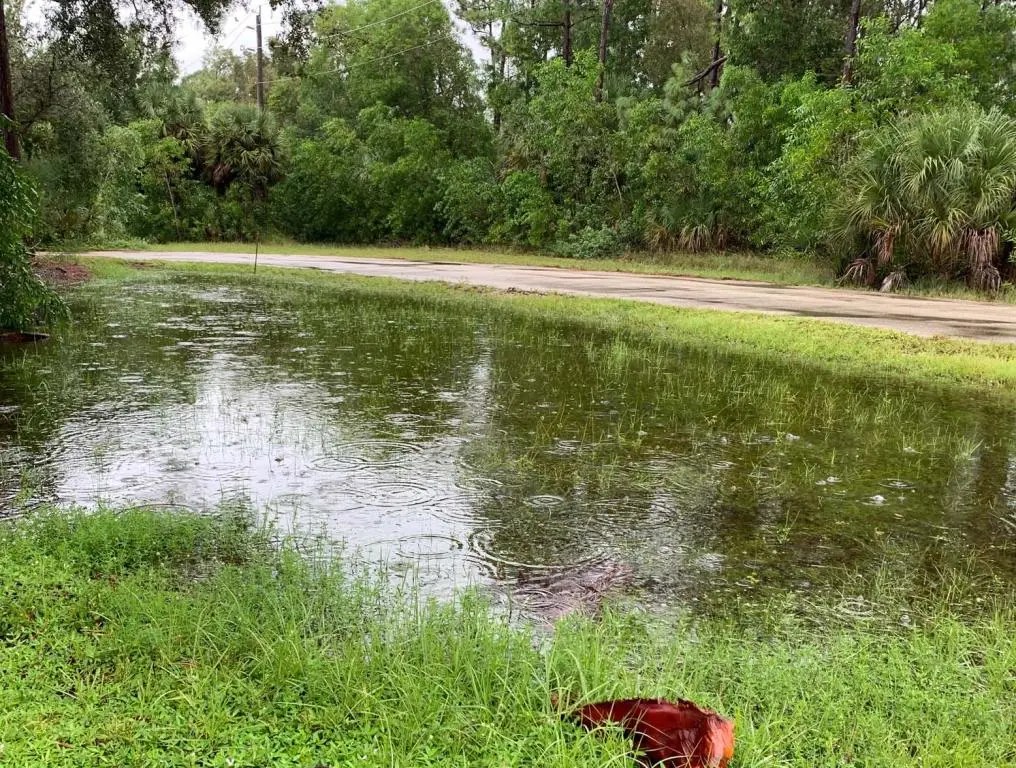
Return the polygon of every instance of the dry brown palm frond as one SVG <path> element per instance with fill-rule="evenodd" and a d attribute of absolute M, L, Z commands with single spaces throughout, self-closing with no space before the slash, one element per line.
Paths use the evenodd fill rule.
<path fill-rule="evenodd" d="M 1000 290 L 1002 282 L 1001 275 L 998 269 L 993 265 L 986 265 L 971 270 L 970 277 L 970 286 L 981 291 L 995 293 Z"/>
<path fill-rule="evenodd" d="M 887 268 L 891 263 L 895 248 L 896 240 L 900 230 L 899 225 L 891 225 L 882 230 L 875 233 L 874 238 L 874 246 L 877 259 L 877 264 L 880 269 Z"/>
<path fill-rule="evenodd" d="M 974 269 L 985 266 L 992 265 L 1000 249 L 1001 243 L 1000 235 L 997 226 L 980 230 L 968 230 L 966 234 L 966 249 L 971 268 Z"/>
<path fill-rule="evenodd" d="M 727 246 L 729 238 L 729 232 L 723 227 L 716 227 L 716 228 L 713 234 L 713 247 L 718 250 L 725 250 Z"/>
<path fill-rule="evenodd" d="M 840 280 L 841 283 L 851 283 L 857 285 L 872 286 L 876 278 L 876 267 L 872 259 L 862 257 L 856 259 L 849 264 Z"/>
<path fill-rule="evenodd" d="M 664 225 L 655 222 L 647 225 L 644 235 L 649 250 L 658 253 L 674 250 L 676 245 L 676 239 L 672 231 Z"/>
<path fill-rule="evenodd" d="M 708 227 L 702 224 L 691 226 L 686 226 L 682 228 L 677 238 L 677 245 L 683 250 L 694 252 L 703 251 L 710 245 L 711 239 L 711 235 Z"/>
<path fill-rule="evenodd" d="M 991 227 L 980 230 L 968 230 L 965 234 L 965 243 L 970 272 L 970 282 L 972 286 L 980 290 L 996 292 L 1000 289 L 1002 280 L 1001 275 L 995 263 L 1001 247 L 1001 236 L 997 227 Z"/>

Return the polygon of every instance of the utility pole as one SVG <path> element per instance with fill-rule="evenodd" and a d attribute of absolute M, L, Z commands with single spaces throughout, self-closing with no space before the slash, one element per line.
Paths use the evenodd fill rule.
<path fill-rule="evenodd" d="M 265 84 L 264 79 L 263 52 L 262 39 L 261 16 L 260 11 L 256 17 L 256 34 L 257 56 L 257 82 L 256 86 L 257 104 L 259 114 L 263 114 L 265 107 L 264 88 Z"/>
<path fill-rule="evenodd" d="M 15 160 L 20 159 L 20 147 L 17 135 L 14 128 L 14 106 L 11 69 L 4 6 L 4 0 L 0 0 L 0 115 L 11 121 L 3 126 L 4 140 L 7 152 Z"/>

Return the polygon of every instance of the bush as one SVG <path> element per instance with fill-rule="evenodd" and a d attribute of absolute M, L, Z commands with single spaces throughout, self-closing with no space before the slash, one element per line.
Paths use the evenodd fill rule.
<path fill-rule="evenodd" d="M 1010 3 L 981 3 L 976 0 L 936 0 L 930 7 L 923 24 L 897 31 L 887 17 L 876 17 L 865 24 L 865 33 L 859 41 L 857 65 L 858 94 L 884 118 L 972 101 L 987 109 L 997 105 L 1012 109 L 1014 92 L 1012 72 L 1016 64 L 1016 38 L 1012 33 L 1016 13 Z"/>
<path fill-rule="evenodd" d="M 854 93 L 845 88 L 828 89 L 819 85 L 812 75 L 786 86 L 783 100 L 791 104 L 794 123 L 787 133 L 780 155 L 768 168 L 760 189 L 760 219 L 752 241 L 766 247 L 813 251 L 827 245 L 830 209 L 834 206 L 842 187 L 841 171 L 856 147 L 856 136 L 871 127 L 871 118 L 863 108 L 858 110 Z"/>
<path fill-rule="evenodd" d="M 440 176 L 442 192 L 437 208 L 445 220 L 444 233 L 452 242 L 468 244 L 485 243 L 490 237 L 491 229 L 503 203 L 492 163 L 484 157 L 452 163 Z"/>
<path fill-rule="evenodd" d="M 948 278 L 965 276 L 973 287 L 997 290 L 1013 248 L 1016 225 L 1016 121 L 996 110 L 988 112 L 975 107 L 923 115 L 870 137 L 864 153 L 848 174 L 838 233 L 845 250 L 860 254 L 847 270 L 848 279 L 872 285 L 890 277 L 892 282 L 929 273 Z"/>
<path fill-rule="evenodd" d="M 420 118 L 408 119 L 400 117 L 391 109 L 380 106 L 362 111 L 357 120 L 366 150 L 365 176 L 372 194 L 372 215 L 383 223 L 383 236 L 398 240 L 423 242 L 437 240 L 441 231 L 437 209 L 440 198 L 439 174 L 451 159 L 441 140 L 441 136 L 434 124 Z"/>
<path fill-rule="evenodd" d="M 541 183 L 539 177 L 533 171 L 511 171 L 501 183 L 501 193 L 503 197 L 503 209 L 492 231 L 492 240 L 534 247 L 546 246 L 552 241 L 558 214 L 557 208 L 550 193 Z"/>
<path fill-rule="evenodd" d="M 376 227 L 370 215 L 364 168 L 366 150 L 353 129 L 343 119 L 333 119 L 322 125 L 320 138 L 297 140 L 291 148 L 291 162 L 286 179 L 273 190 L 271 202 L 274 223 L 285 233 L 304 240 L 325 240 L 343 242 L 370 240 L 376 235 Z"/>
<path fill-rule="evenodd" d="M 159 242 L 175 240 L 199 240 L 212 237 L 214 232 L 212 223 L 216 217 L 214 191 L 197 178 L 185 141 L 173 136 L 165 136 L 164 125 L 155 119 L 131 123 L 128 127 L 140 137 L 144 153 L 143 161 L 136 184 L 142 204 L 135 212 L 129 226 L 130 234 L 148 240 Z"/>
<path fill-rule="evenodd" d="M 29 254 L 23 243 L 34 215 L 34 192 L 21 175 L 7 152 L 0 148 L 0 329 L 26 329 L 39 322 L 66 317 L 66 307 L 56 294 L 32 272 Z"/>
<path fill-rule="evenodd" d="M 607 228 L 595 229 L 586 226 L 580 232 L 571 235 L 567 241 L 559 244 L 555 250 L 562 256 L 579 259 L 608 259 L 618 256 L 622 250 L 622 246 L 619 236 L 612 230 Z"/>

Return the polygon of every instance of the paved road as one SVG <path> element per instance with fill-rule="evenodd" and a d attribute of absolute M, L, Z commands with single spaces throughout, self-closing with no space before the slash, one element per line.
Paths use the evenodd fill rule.
<path fill-rule="evenodd" d="M 811 287 L 790 287 L 756 282 L 572 270 L 559 268 L 410 261 L 384 259 L 271 254 L 261 253 L 258 264 L 265 266 L 319 269 L 334 272 L 422 281 L 434 281 L 528 291 L 571 294 L 644 301 L 667 305 L 816 318 L 834 322 L 891 329 L 923 336 L 945 336 L 985 341 L 1016 343 L 1016 305 L 997 303 L 917 298 Z M 252 264 L 252 255 L 205 252 L 113 251 L 84 254 L 133 260 Z"/>

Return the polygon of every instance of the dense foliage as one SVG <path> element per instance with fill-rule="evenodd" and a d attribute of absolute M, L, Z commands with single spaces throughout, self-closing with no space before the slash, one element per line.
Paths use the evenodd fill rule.
<path fill-rule="evenodd" d="M 912 269 L 952 275 L 965 269 L 975 287 L 998 289 L 1001 279 L 999 270 L 1000 256 L 1010 252 L 1016 228 L 1013 192 L 1016 188 L 1016 122 L 996 110 L 988 112 L 958 109 L 918 117 L 874 137 L 850 172 L 842 232 L 859 240 L 857 247 L 870 255 L 852 263 L 847 273 L 872 284 L 888 269 L 887 285 L 900 281 Z"/>
<path fill-rule="evenodd" d="M 31 327 L 36 321 L 61 317 L 65 314 L 64 305 L 55 295 L 32 271 L 29 253 L 24 246 L 25 222 L 32 220 L 32 190 L 5 150 L 0 147 L 0 332 L 7 330 L 21 330 Z"/>
<path fill-rule="evenodd" d="M 930 2 L 811 2 L 595 0 L 456 0 L 453 17 L 440 0 L 352 0 L 295 17 L 285 37 L 273 40 L 267 68 L 268 114 L 255 112 L 257 76 L 252 53 L 212 52 L 201 71 L 180 79 L 171 60 L 142 42 L 130 88 L 119 87 L 86 59 L 69 60 L 58 28 L 42 34 L 14 21 L 13 52 L 26 165 L 41 191 L 34 236 L 40 241 L 149 239 L 246 239 L 273 234 L 318 241 L 492 244 L 543 249 L 582 259 L 646 250 L 747 248 L 815 253 L 836 263 L 847 279 L 886 289 L 929 274 L 991 289 L 1013 278 L 1016 182 L 1016 6 L 1007 0 L 934 0 Z M 455 31 L 466 26 L 485 51 L 478 65 Z"/>

